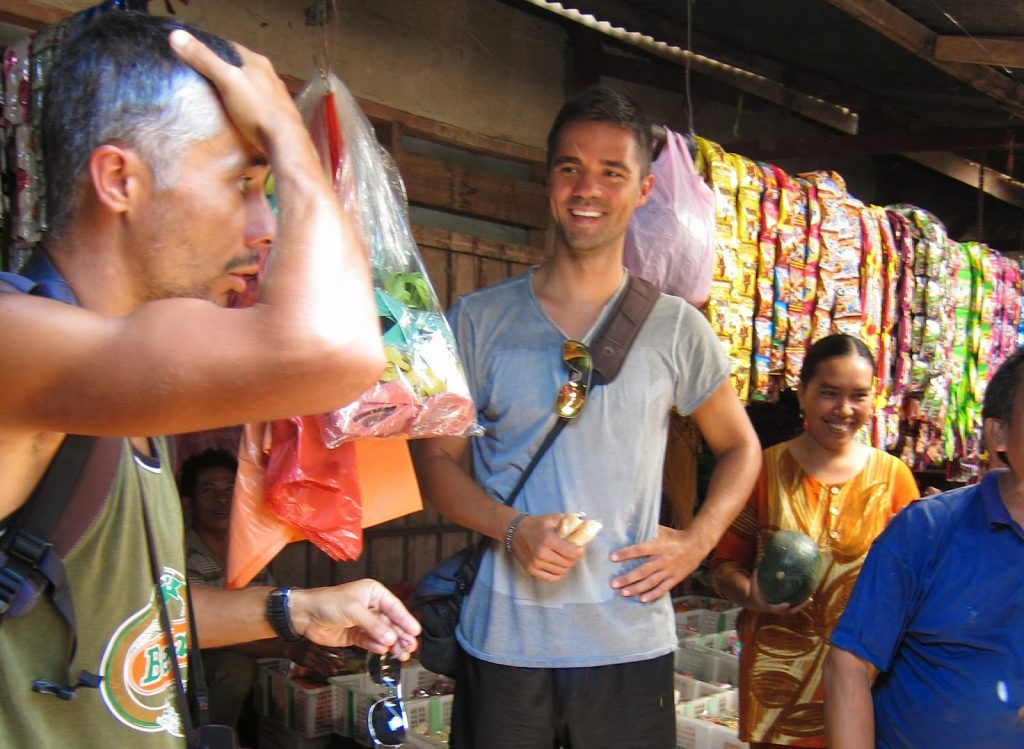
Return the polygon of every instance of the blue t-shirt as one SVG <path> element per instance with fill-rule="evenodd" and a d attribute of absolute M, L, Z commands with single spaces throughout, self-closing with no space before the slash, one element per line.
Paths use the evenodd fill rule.
<path fill-rule="evenodd" d="M 983 749 L 1021 749 L 1024 745 L 1024 531 L 1009 514 L 1000 497 L 997 483 L 1000 472 L 989 472 L 980 483 L 912 504 L 900 513 L 873 545 L 831 643 L 874 665 L 880 672 L 873 690 L 877 746 L 883 749 L 921 749 L 932 747 Z"/>
<path fill-rule="evenodd" d="M 610 551 L 656 537 L 659 516 L 663 460 L 671 409 L 689 415 L 727 379 L 728 365 L 721 345 L 701 313 L 682 300 L 662 295 L 640 331 L 614 382 L 591 388 L 579 418 L 571 420 L 536 467 L 514 504 L 517 509 L 534 515 L 582 511 L 605 526 L 570 572 L 556 583 L 532 578 L 499 543 L 490 545 L 459 621 L 458 640 L 471 655 L 497 664 L 532 667 L 596 666 L 637 661 L 664 655 L 677 645 L 669 596 L 645 604 L 610 589 L 609 580 L 642 562 L 611 563 Z M 477 482 L 495 498 L 507 496 L 555 421 L 553 407 L 556 390 L 569 378 L 560 352 L 566 336 L 544 313 L 525 273 L 462 298 L 449 314 L 484 435 L 472 441 L 473 468 Z M 615 304 L 612 299 L 584 341 L 588 342 Z"/>

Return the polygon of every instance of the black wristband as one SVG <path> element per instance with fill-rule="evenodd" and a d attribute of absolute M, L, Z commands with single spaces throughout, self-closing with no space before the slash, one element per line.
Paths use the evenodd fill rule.
<path fill-rule="evenodd" d="M 289 606 L 289 598 L 292 588 L 276 588 L 269 593 L 267 601 L 267 617 L 272 628 L 278 637 L 287 642 L 297 642 L 305 639 L 295 631 L 291 621 Z"/>

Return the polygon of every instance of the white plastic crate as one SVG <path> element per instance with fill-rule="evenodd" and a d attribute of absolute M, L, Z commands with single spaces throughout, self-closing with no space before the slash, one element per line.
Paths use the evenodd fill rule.
<path fill-rule="evenodd" d="M 261 715 L 266 716 L 306 738 L 318 738 L 331 734 L 335 728 L 333 690 L 330 684 L 322 684 L 292 677 L 290 661 L 261 663 L 257 681 L 256 710 Z"/>
<path fill-rule="evenodd" d="M 738 643 L 738 636 L 734 629 L 706 635 L 698 635 L 684 638 L 675 652 L 675 670 L 702 681 L 714 684 L 728 684 L 735 687 L 738 683 L 739 667 L 739 657 L 734 651 Z"/>
<path fill-rule="evenodd" d="M 739 740 L 735 725 L 738 708 L 738 696 L 735 690 L 731 690 L 677 705 L 676 710 L 677 737 L 676 742 L 676 749 L 747 749 L 749 745 Z"/>
<path fill-rule="evenodd" d="M 433 733 L 450 726 L 452 695 L 439 695 L 413 699 L 403 699 L 409 726 L 409 733 Z M 352 692 L 352 702 L 353 724 L 351 738 L 362 746 L 372 746 L 368 728 L 368 713 L 370 706 L 384 695 L 387 691 L 378 693 L 364 692 Z"/>
<path fill-rule="evenodd" d="M 720 685 L 703 681 L 684 674 L 675 673 L 674 686 L 677 704 L 692 701 L 723 692 L 729 691 L 730 687 Z"/>
<path fill-rule="evenodd" d="M 681 639 L 693 635 L 714 633 L 735 628 L 738 615 L 742 609 L 727 600 L 700 596 L 687 596 L 673 599 L 673 606 L 675 614 L 677 636 Z"/>
<path fill-rule="evenodd" d="M 410 732 L 419 733 L 433 733 L 448 729 L 451 724 L 451 716 L 453 701 L 453 694 L 447 694 L 415 699 L 406 701 L 405 705 Z"/>
<path fill-rule="evenodd" d="M 387 689 L 376 683 L 365 673 L 332 677 L 329 681 L 332 689 L 334 731 L 339 734 L 351 738 L 364 745 L 369 745 L 369 738 L 366 726 L 366 712 L 372 703 L 388 693 Z M 432 690 L 440 679 L 452 687 L 452 680 L 427 670 L 415 660 L 403 664 L 400 687 L 409 720 L 410 728 L 425 721 L 432 732 L 450 725 L 451 703 L 451 694 L 417 698 L 412 697 L 419 690 Z"/>

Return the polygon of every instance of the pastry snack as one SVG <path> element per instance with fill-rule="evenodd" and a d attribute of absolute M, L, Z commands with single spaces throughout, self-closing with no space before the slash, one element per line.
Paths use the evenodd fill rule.
<path fill-rule="evenodd" d="M 592 540 L 602 528 L 603 524 L 599 521 L 587 519 L 584 512 L 564 514 L 555 530 L 559 536 L 568 541 L 578 546 L 584 546 Z"/>

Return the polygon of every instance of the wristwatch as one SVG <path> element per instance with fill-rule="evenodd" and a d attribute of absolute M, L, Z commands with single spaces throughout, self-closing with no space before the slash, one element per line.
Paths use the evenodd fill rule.
<path fill-rule="evenodd" d="M 289 606 L 289 598 L 292 588 L 276 588 L 269 593 L 267 601 L 267 614 L 270 625 L 278 637 L 287 642 L 297 642 L 305 639 L 295 631 L 291 621 Z"/>

